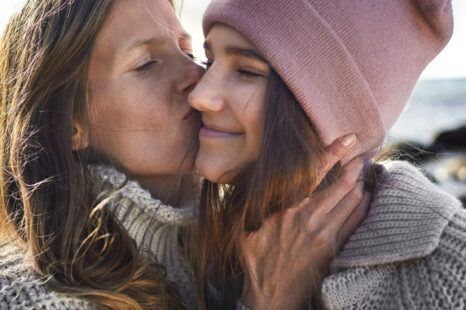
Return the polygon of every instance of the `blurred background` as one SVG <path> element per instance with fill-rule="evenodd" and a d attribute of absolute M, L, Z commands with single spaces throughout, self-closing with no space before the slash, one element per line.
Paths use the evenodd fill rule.
<path fill-rule="evenodd" d="M 400 151 L 395 155 L 403 159 L 407 159 L 421 166 L 430 177 L 446 190 L 459 197 L 466 203 L 466 0 L 452 0 L 455 20 L 455 28 L 452 39 L 447 46 L 435 60 L 426 68 L 417 84 L 405 110 L 388 135 L 387 144 Z M 203 50 L 202 16 L 210 0 L 182 0 L 181 18 L 186 29 L 193 37 L 193 47 L 196 58 L 201 62 L 205 58 Z M 0 0 L 0 30 L 2 31 L 10 16 L 23 5 L 24 0 Z"/>

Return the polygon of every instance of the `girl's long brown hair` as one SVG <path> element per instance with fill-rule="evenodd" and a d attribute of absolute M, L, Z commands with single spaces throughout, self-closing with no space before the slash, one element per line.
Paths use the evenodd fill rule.
<path fill-rule="evenodd" d="M 324 151 L 324 147 L 300 105 L 277 73 L 271 70 L 267 87 L 264 128 L 259 157 L 253 164 L 241 168 L 232 183 L 228 185 L 217 184 L 204 180 L 201 200 L 200 221 L 195 237 L 197 250 L 193 250 L 194 264 L 198 272 L 198 301 L 201 308 L 218 307 L 224 309 L 234 308 L 235 302 L 241 293 L 242 275 L 237 243 L 245 231 L 254 231 L 260 228 L 265 218 L 272 213 L 284 210 L 303 198 L 317 179 L 319 161 Z M 207 298 L 210 294 L 206 279 L 217 283 L 222 295 L 218 304 L 218 295 L 214 300 Z M 332 170 L 331 175 L 336 176 L 339 166 Z M 330 182 L 329 176 L 325 182 Z"/>
<path fill-rule="evenodd" d="M 88 72 L 89 61 L 96 37 L 112 8 L 114 0 L 29 0 L 20 12 L 14 15 L 7 26 L 0 43 L 0 232 L 1 248 L 10 248 L 14 242 L 24 245 L 36 271 L 46 279 L 49 286 L 58 291 L 80 296 L 104 308 L 123 309 L 184 308 L 175 291 L 167 281 L 162 267 L 144 262 L 139 258 L 136 245 L 119 223 L 103 206 L 109 199 L 93 192 L 93 180 L 87 171 L 88 155 L 84 152 L 72 152 L 71 139 L 73 132 L 73 121 L 86 115 Z"/>

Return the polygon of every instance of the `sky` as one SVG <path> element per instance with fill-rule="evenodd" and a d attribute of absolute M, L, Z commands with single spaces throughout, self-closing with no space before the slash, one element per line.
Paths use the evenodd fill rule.
<path fill-rule="evenodd" d="M 460 78 L 466 78 L 466 0 L 452 0 L 455 23 L 455 29 L 452 38 L 447 46 L 434 60 L 426 69 L 421 76 L 421 79 L 437 79 Z M 204 59 L 204 55 L 202 46 L 203 42 L 203 35 L 201 26 L 202 20 L 202 15 L 206 8 L 210 0 L 184 0 L 182 15 L 183 23 L 186 29 L 193 37 L 194 54 L 200 59 Z M 13 12 L 22 6 L 23 0 L 0 0 L 0 29 L 3 33 L 4 26 Z"/>

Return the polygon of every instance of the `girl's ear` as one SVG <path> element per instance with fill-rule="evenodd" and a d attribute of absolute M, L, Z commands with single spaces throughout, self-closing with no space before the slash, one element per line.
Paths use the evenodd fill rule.
<path fill-rule="evenodd" d="M 89 138 L 88 133 L 89 135 L 88 127 L 83 125 L 82 122 L 78 122 L 76 119 L 73 123 L 73 134 L 71 138 L 71 146 L 73 151 L 83 150 L 84 149 L 88 147 L 89 143 Z"/>

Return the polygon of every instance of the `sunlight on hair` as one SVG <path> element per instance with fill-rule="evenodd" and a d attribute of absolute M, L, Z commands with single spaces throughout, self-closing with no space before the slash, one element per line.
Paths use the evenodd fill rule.
<path fill-rule="evenodd" d="M 26 1 L 27 0 L 15 0 L 11 1 L 2 1 L 0 4 L 0 32 L 3 33 L 5 27 L 8 22 L 9 19 L 12 15 L 20 10 Z"/>

